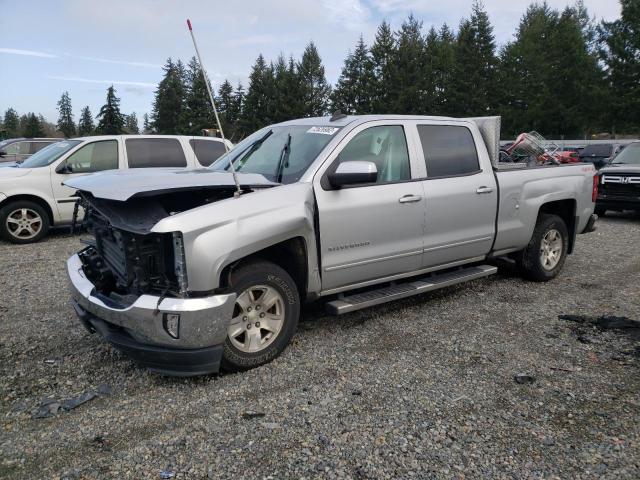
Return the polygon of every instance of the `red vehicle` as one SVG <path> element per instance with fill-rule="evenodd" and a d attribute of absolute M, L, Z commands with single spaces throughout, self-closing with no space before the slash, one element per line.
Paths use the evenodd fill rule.
<path fill-rule="evenodd" d="M 567 163 L 578 163 L 581 161 L 578 152 L 574 151 L 564 151 L 560 152 L 555 152 L 554 156 L 559 162 L 564 164 Z"/>

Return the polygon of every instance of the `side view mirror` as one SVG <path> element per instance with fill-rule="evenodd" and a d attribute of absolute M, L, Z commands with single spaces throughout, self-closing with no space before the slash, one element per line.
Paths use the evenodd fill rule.
<path fill-rule="evenodd" d="M 363 161 L 347 161 L 339 164 L 336 170 L 328 175 L 328 179 L 331 186 L 337 189 L 349 185 L 367 183 L 375 183 L 377 179 L 377 170 L 376 166 L 373 162 Z"/>
<path fill-rule="evenodd" d="M 71 166 L 65 161 L 63 161 L 55 169 L 56 173 L 61 174 L 69 174 L 73 172 L 73 170 Z"/>
<path fill-rule="evenodd" d="M 0 150 L 0 157 L 3 157 L 7 155 L 7 152 L 2 150 L 1 152 Z"/>

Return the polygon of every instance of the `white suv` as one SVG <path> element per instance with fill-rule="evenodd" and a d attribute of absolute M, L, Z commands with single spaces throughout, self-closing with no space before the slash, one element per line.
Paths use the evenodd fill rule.
<path fill-rule="evenodd" d="M 157 167 L 199 168 L 208 166 L 224 153 L 225 149 L 221 139 L 212 137 L 201 137 L 154 135 L 110 135 L 71 139 L 55 143 L 34 154 L 22 163 L 13 167 L 0 168 L 0 236 L 13 243 L 29 243 L 37 241 L 44 237 L 51 226 L 69 224 L 72 220 L 76 198 L 72 196 L 76 190 L 63 185 L 64 181 L 74 177 L 107 170 L 119 169 Z"/>

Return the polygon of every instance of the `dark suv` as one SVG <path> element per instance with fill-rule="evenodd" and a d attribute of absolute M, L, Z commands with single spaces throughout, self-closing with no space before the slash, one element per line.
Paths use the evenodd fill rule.
<path fill-rule="evenodd" d="M 22 161 L 47 146 L 55 142 L 61 141 L 61 138 L 17 138 L 13 139 L 8 139 L 0 142 L 0 162 L 17 162 Z"/>
<path fill-rule="evenodd" d="M 621 149 L 620 145 L 612 143 L 608 143 L 606 144 L 593 144 L 585 146 L 579 154 L 580 161 L 585 162 L 593 163 L 596 169 L 600 169 L 607 165 L 613 156 L 615 156 Z"/>
<path fill-rule="evenodd" d="M 631 210 L 640 211 L 640 141 L 629 144 L 605 167 L 599 171 L 600 181 L 595 212 L 599 215 L 603 215 L 608 210 Z"/>

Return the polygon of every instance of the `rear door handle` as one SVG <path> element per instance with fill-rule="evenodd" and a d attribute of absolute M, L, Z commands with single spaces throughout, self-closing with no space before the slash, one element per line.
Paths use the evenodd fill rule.
<path fill-rule="evenodd" d="M 493 192 L 493 187 L 481 186 L 476 191 L 477 194 L 487 194 Z"/>
<path fill-rule="evenodd" d="M 400 198 L 399 201 L 401 203 L 411 203 L 418 202 L 422 200 L 422 196 L 420 195 L 415 195 L 409 194 Z"/>

